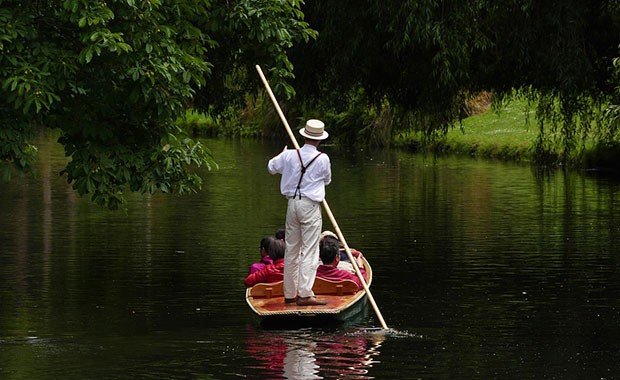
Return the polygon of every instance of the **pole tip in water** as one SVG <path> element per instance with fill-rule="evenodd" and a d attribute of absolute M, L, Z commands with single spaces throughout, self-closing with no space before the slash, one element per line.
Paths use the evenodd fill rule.
<path fill-rule="evenodd" d="M 368 328 L 364 328 L 363 331 L 366 332 L 385 332 L 389 330 L 379 327 L 370 327 Z"/>

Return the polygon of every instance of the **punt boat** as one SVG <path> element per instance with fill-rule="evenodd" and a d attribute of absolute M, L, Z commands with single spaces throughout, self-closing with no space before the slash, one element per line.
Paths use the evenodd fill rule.
<path fill-rule="evenodd" d="M 327 305 L 299 306 L 294 303 L 288 304 L 284 302 L 283 287 L 282 281 L 271 283 L 260 283 L 246 289 L 246 300 L 251 309 L 264 324 L 293 323 L 299 322 L 306 324 L 323 323 L 327 321 L 336 322 L 347 322 L 367 313 L 367 295 L 364 289 L 358 290 L 357 284 L 350 280 L 332 281 L 316 277 L 313 289 L 316 297 L 327 301 Z M 369 288 L 372 282 L 372 270 L 365 257 L 363 257 L 364 267 L 366 271 L 366 282 Z"/>

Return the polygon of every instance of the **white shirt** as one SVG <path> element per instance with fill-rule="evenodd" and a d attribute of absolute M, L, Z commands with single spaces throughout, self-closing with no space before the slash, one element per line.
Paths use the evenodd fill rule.
<path fill-rule="evenodd" d="M 269 161 L 268 166 L 269 173 L 273 175 L 277 173 L 282 174 L 280 185 L 281 194 L 288 198 L 294 197 L 301 174 L 301 164 L 297 153 L 295 149 L 287 149 Z M 322 202 L 325 197 L 325 186 L 331 182 L 331 164 L 328 156 L 323 153 L 307 168 L 300 185 L 301 195 L 310 199 L 316 202 Z M 304 165 L 308 165 L 313 158 L 319 153 L 315 146 L 309 144 L 305 144 L 300 148 L 300 152 Z"/>

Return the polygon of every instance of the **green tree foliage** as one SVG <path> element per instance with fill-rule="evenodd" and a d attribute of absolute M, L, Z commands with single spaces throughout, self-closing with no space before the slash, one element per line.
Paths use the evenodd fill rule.
<path fill-rule="evenodd" d="M 309 95 L 325 94 L 334 89 L 335 96 L 328 99 L 339 108 L 347 107 L 348 98 L 341 94 L 358 94 L 356 87 L 364 88 L 371 103 L 378 104 L 386 98 L 392 106 L 414 111 L 425 120 L 424 125 L 429 131 L 444 128 L 458 116 L 463 95 L 477 87 L 472 80 L 474 62 L 476 55 L 492 48 L 492 41 L 479 29 L 483 26 L 475 22 L 485 7 L 485 3 L 478 1 L 419 1 L 385 2 L 373 0 L 354 1 L 348 0 L 333 2 L 320 0 L 308 4 L 304 9 L 308 20 L 319 32 L 320 37 L 306 49 L 294 50 L 294 61 L 297 69 L 299 91 Z"/>
<path fill-rule="evenodd" d="M 81 195 L 89 194 L 96 203 L 115 209 L 124 201 L 123 194 L 129 191 L 176 193 L 181 194 L 199 189 L 202 182 L 195 169 L 201 166 L 211 167 L 214 162 L 206 147 L 185 135 L 174 123 L 190 104 L 196 103 L 206 109 L 214 99 L 226 95 L 224 90 L 242 67 L 261 62 L 272 68 L 271 76 L 278 87 L 291 94 L 293 89 L 285 81 L 292 76 L 292 66 L 285 53 L 295 42 L 306 40 L 314 35 L 303 20 L 299 0 L 238 0 L 234 1 L 198 0 L 31 0 L 0 0 L 0 151 L 5 179 L 17 168 L 20 172 L 30 168 L 37 149 L 30 143 L 34 127 L 39 126 L 60 129 L 60 139 L 70 160 L 64 171 L 68 180 Z"/>
<path fill-rule="evenodd" d="M 219 69 L 212 72 L 206 85 L 197 95 L 194 102 L 194 107 L 207 111 L 221 112 L 231 107 L 239 108 L 245 106 L 245 95 L 256 93 L 257 89 L 262 87 L 256 73 L 254 66 L 259 63 L 269 76 L 273 91 L 287 98 L 294 96 L 295 92 L 289 81 L 293 78 L 293 66 L 286 52 L 297 44 L 305 45 L 309 40 L 316 38 L 316 31 L 309 27 L 300 8 L 303 2 L 298 0 L 238 0 L 227 2 L 227 6 L 216 8 L 210 19 L 204 20 L 203 28 L 210 31 L 217 44 L 212 50 L 211 61 Z"/>
<path fill-rule="evenodd" d="M 338 1 L 316 0 L 303 7 L 307 20 L 319 33 L 319 38 L 309 46 L 294 50 L 293 56 L 297 77 L 296 90 L 306 98 L 322 99 L 337 111 L 346 109 L 353 98 L 358 98 L 359 88 L 363 88 L 370 103 L 377 105 L 387 101 L 398 113 L 413 115 L 416 125 L 430 134 L 444 132 L 459 119 L 464 99 L 482 90 L 493 91 L 497 100 L 513 95 L 516 91 L 527 96 L 537 104 L 542 139 L 561 133 L 567 149 L 595 122 L 606 122 L 594 116 L 608 100 L 614 84 L 611 67 L 620 41 L 620 11 L 617 1 L 552 0 L 548 1 L 524 0 L 487 1 L 481 0 L 411 0 L 388 2 L 373 0 L 344 0 Z"/>

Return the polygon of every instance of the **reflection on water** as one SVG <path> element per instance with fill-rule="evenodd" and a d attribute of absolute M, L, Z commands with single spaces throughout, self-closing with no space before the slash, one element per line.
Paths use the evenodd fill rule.
<path fill-rule="evenodd" d="M 256 369 L 259 378 L 307 379 L 333 379 L 337 378 L 356 379 L 370 379 L 375 378 L 369 375 L 369 371 L 377 361 L 382 343 L 385 339 L 385 334 L 363 334 L 340 332 L 331 333 L 327 331 L 312 329 L 307 329 L 290 331 L 274 330 L 259 330 L 250 327 L 247 333 L 246 350 L 257 363 L 256 367 L 249 364 L 248 369 Z"/>

